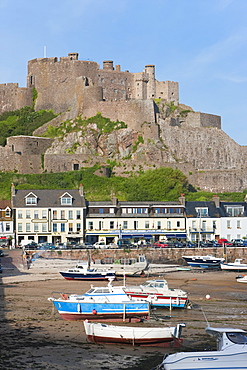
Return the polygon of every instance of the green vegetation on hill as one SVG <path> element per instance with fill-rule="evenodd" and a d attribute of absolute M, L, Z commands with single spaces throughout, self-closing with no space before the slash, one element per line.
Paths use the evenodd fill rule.
<path fill-rule="evenodd" d="M 77 189 L 82 182 L 85 191 L 86 199 L 91 201 L 110 200 L 112 194 L 114 193 L 119 200 L 126 201 L 177 201 L 182 192 L 185 194 L 187 200 L 203 200 L 201 201 L 211 200 L 213 194 L 208 192 L 197 192 L 192 186 L 188 184 L 186 177 L 181 171 L 170 168 L 161 168 L 153 170 L 149 170 L 138 175 L 132 176 L 128 178 L 116 176 L 106 177 L 101 177 L 93 174 L 99 167 L 94 165 L 94 167 L 82 169 L 84 170 L 59 173 L 26 174 L 6 173 L 0 172 L 0 199 L 11 199 L 11 183 L 14 183 L 17 189 Z M 232 201 L 243 201 L 247 191 L 242 193 L 227 193 L 219 194 L 221 200 Z"/>
<path fill-rule="evenodd" d="M 1 134 L 0 141 L 0 145 L 3 146 L 6 144 L 6 139 L 11 136 L 26 135 L 32 135 L 34 130 L 56 117 L 56 116 L 52 110 L 47 111 L 45 110 L 35 111 L 33 107 L 28 107 L 28 106 L 18 110 L 6 112 L 0 115 L 0 130 Z"/>

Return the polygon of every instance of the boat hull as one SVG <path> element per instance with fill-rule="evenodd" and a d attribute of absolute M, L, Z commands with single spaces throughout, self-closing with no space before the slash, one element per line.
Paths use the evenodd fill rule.
<path fill-rule="evenodd" d="M 188 300 L 187 297 L 173 297 L 165 296 L 161 294 L 136 293 L 130 291 L 126 291 L 126 294 L 130 295 L 132 298 L 137 299 L 144 299 L 149 301 L 151 305 L 151 308 L 186 308 L 188 304 Z"/>
<path fill-rule="evenodd" d="M 221 264 L 221 266 L 220 266 L 222 270 L 231 271 L 237 271 L 235 272 L 243 271 L 247 271 L 247 265 L 242 265 L 244 264 L 240 265 L 233 264 L 229 263 L 231 264 Z"/>
<path fill-rule="evenodd" d="M 85 331 L 89 341 L 95 343 L 115 343 L 131 345 L 156 346 L 162 346 L 167 347 L 176 345 L 177 346 L 182 345 L 182 339 L 176 338 L 174 336 L 175 331 L 175 327 L 166 328 L 166 327 L 161 328 L 151 327 L 132 327 L 116 326 L 108 325 L 97 323 L 96 324 L 92 323 L 84 322 Z"/>
<path fill-rule="evenodd" d="M 88 274 L 80 273 L 61 272 L 59 273 L 67 280 L 88 280 L 92 281 L 95 280 L 100 281 L 105 280 L 109 280 L 109 278 L 111 278 L 115 279 L 115 273 L 105 273 L 107 274 L 97 273 L 93 274 L 87 273 Z"/>
<path fill-rule="evenodd" d="M 220 268 L 221 263 L 223 262 L 222 259 L 218 258 L 207 258 L 192 256 L 183 256 L 183 258 L 187 263 L 188 265 L 192 267 L 209 268 Z"/>
<path fill-rule="evenodd" d="M 206 351 L 195 354 L 189 353 L 180 353 L 180 355 L 177 359 L 174 355 L 168 356 L 163 362 L 161 369 L 168 370 L 194 370 L 192 369 L 201 370 L 247 370 L 247 351 L 238 353 L 234 352 L 226 351 L 216 351 L 208 352 Z M 184 355 L 183 358 L 181 355 Z"/>
<path fill-rule="evenodd" d="M 149 302 L 140 302 L 134 303 L 130 302 L 114 303 L 76 302 L 71 302 L 68 300 L 58 300 L 53 300 L 53 304 L 58 311 L 60 315 L 63 319 L 71 321 L 83 320 L 87 319 L 92 321 L 107 320 L 116 321 L 134 318 L 138 317 L 145 318 L 149 317 Z"/>

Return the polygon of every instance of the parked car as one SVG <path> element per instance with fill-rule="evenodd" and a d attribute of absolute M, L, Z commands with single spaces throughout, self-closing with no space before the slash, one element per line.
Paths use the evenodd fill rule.
<path fill-rule="evenodd" d="M 99 242 L 97 242 L 93 244 L 94 248 L 99 249 L 107 249 L 108 247 L 105 242 L 101 241 Z"/>
<path fill-rule="evenodd" d="M 169 244 L 167 242 L 161 241 L 156 241 L 158 242 L 154 242 L 154 247 L 159 248 L 164 248 L 169 247 Z"/>
<path fill-rule="evenodd" d="M 56 246 L 54 244 L 50 243 L 46 242 L 48 243 L 44 243 L 39 247 L 36 249 L 45 250 L 52 250 L 56 249 Z"/>
<path fill-rule="evenodd" d="M 223 245 L 228 246 L 232 246 L 233 244 L 229 241 L 227 239 L 221 238 L 223 239 L 218 239 L 218 244 L 222 246 Z"/>
<path fill-rule="evenodd" d="M 213 247 L 217 247 L 222 246 L 215 240 L 210 240 L 212 241 L 207 241 L 207 246 L 213 248 Z"/>
<path fill-rule="evenodd" d="M 91 243 L 87 242 L 81 244 L 81 248 L 86 249 L 93 249 L 94 247 Z"/>
<path fill-rule="evenodd" d="M 0 249 L 0 257 L 4 257 L 4 253 L 2 249 Z"/>
<path fill-rule="evenodd" d="M 247 242 L 243 241 L 245 240 L 239 239 L 232 239 L 231 242 L 234 246 L 243 246 L 247 245 Z"/>
<path fill-rule="evenodd" d="M 64 243 L 57 243 L 56 246 L 58 249 L 67 249 L 66 244 Z"/>
<path fill-rule="evenodd" d="M 112 249 L 118 248 L 118 245 L 115 243 L 109 243 L 107 246 L 107 248 Z"/>

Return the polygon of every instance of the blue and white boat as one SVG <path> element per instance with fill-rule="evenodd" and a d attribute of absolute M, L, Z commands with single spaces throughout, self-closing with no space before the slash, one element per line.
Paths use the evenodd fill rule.
<path fill-rule="evenodd" d="M 221 262 L 222 264 L 225 260 L 225 258 L 215 257 L 211 255 L 199 256 L 201 255 L 196 255 L 192 256 L 182 256 L 182 257 L 187 263 L 189 265 L 192 267 L 209 268 L 220 268 Z"/>
<path fill-rule="evenodd" d="M 129 321 L 139 318 L 149 318 L 150 306 L 149 302 L 142 300 L 133 299 L 126 294 L 122 286 L 117 286 L 113 287 L 110 280 L 107 287 L 91 287 L 85 294 L 81 295 L 73 294 L 70 295 L 62 293 L 58 298 L 52 297 L 47 299 L 52 302 L 62 318 L 66 320 L 85 320 L 85 319 L 97 321 L 101 320 L 118 321 L 124 321 L 129 320 Z"/>
<path fill-rule="evenodd" d="M 217 350 L 209 351 L 187 352 L 180 352 L 166 356 L 161 364 L 154 368 L 153 370 L 223 370 L 247 370 L 247 338 L 245 330 L 230 328 L 217 328 L 207 327 L 206 332 L 216 337 L 217 339 Z"/>
<path fill-rule="evenodd" d="M 90 266 L 81 264 L 77 264 L 75 268 L 71 268 L 66 271 L 60 271 L 60 274 L 67 280 L 84 280 L 82 281 L 88 280 L 92 281 L 93 280 L 109 280 L 109 278 L 115 279 L 116 274 L 114 270 L 105 268 L 90 268 Z"/>

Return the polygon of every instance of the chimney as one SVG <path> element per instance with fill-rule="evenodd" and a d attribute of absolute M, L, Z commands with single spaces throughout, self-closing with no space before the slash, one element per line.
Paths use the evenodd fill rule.
<path fill-rule="evenodd" d="M 179 201 L 181 204 L 181 205 L 185 206 L 186 199 L 185 198 L 184 194 L 180 194 L 182 195 L 179 197 Z"/>
<path fill-rule="evenodd" d="M 217 195 L 213 195 L 213 199 L 212 200 L 214 201 L 216 208 L 220 208 L 220 199 Z"/>
<path fill-rule="evenodd" d="M 84 189 L 82 184 L 80 184 L 79 189 L 79 193 L 81 197 L 84 197 Z"/>
<path fill-rule="evenodd" d="M 11 196 L 15 196 L 15 186 L 13 182 L 11 185 Z"/>

